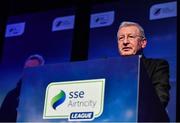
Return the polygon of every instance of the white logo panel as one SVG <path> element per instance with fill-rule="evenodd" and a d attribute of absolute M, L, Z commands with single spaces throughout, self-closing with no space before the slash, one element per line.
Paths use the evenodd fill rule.
<path fill-rule="evenodd" d="M 92 120 L 96 117 L 99 117 L 102 113 L 103 111 L 104 99 L 105 79 L 92 79 L 90 80 L 69 81 L 63 82 L 54 82 L 49 84 L 46 90 L 46 94 L 44 108 L 43 118 L 46 119 L 58 119 L 56 118 L 62 119 L 66 118 L 71 121 L 85 121 Z"/>
<path fill-rule="evenodd" d="M 19 36 L 23 34 L 25 29 L 25 22 L 22 22 L 20 23 L 8 24 L 6 27 L 5 37 L 8 37 Z"/>
<path fill-rule="evenodd" d="M 114 21 L 114 11 L 110 11 L 106 12 L 93 14 L 91 16 L 90 24 L 90 28 L 92 28 L 103 27 L 112 25 L 112 24 Z"/>
<path fill-rule="evenodd" d="M 60 17 L 55 18 L 52 25 L 52 31 L 58 31 L 62 30 L 73 29 L 74 27 L 75 16 L 73 14 L 72 16 L 68 16 Z"/>
<path fill-rule="evenodd" d="M 164 18 L 175 17 L 177 14 L 177 2 L 168 2 L 166 3 L 156 4 L 151 7 L 150 10 L 150 18 L 149 16 L 150 20 L 152 20 Z"/>

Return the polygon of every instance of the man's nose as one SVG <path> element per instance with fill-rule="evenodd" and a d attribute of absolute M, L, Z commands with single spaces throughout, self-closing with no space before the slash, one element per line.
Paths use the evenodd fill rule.
<path fill-rule="evenodd" d="M 123 44 L 128 44 L 129 42 L 128 37 L 125 37 L 123 41 Z"/>

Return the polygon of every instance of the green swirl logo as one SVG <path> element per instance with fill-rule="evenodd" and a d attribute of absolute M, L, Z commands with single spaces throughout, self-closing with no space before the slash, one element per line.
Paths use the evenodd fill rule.
<path fill-rule="evenodd" d="M 56 108 L 64 102 L 66 97 L 65 92 L 62 90 L 60 90 L 60 93 L 53 97 L 51 101 L 51 106 L 52 106 L 55 111 L 56 109 Z"/>

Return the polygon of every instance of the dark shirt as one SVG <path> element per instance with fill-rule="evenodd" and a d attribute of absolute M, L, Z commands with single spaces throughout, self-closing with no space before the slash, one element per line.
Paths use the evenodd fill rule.
<path fill-rule="evenodd" d="M 142 57 L 142 61 L 147 71 L 147 73 L 149 77 L 152 82 L 152 83 L 155 88 L 157 94 L 163 106 L 166 107 L 168 103 L 169 99 L 169 92 L 170 88 L 169 79 L 169 65 L 167 61 L 162 59 L 154 59 Z"/>

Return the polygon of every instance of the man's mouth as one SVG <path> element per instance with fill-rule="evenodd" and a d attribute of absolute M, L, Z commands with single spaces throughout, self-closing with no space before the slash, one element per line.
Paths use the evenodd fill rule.
<path fill-rule="evenodd" d="M 133 48 L 129 47 L 123 47 L 122 50 L 127 51 L 131 50 Z"/>

